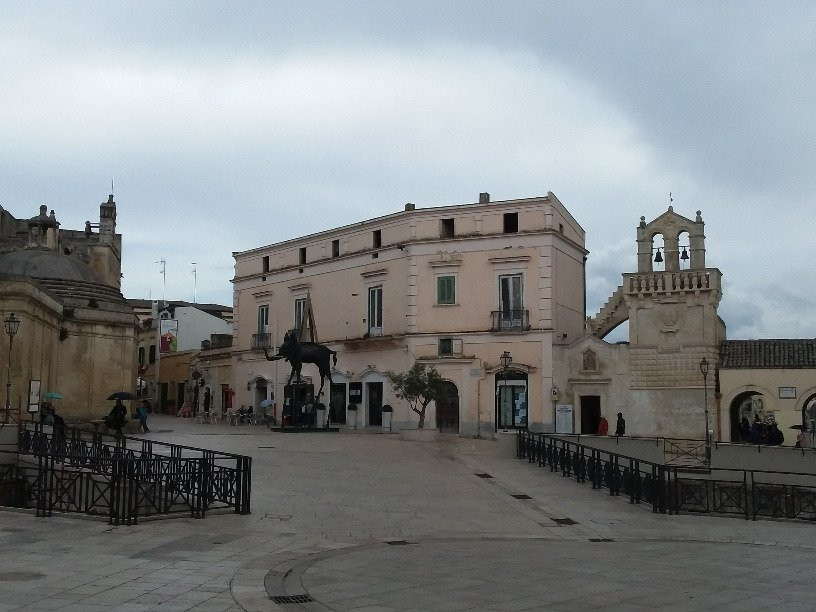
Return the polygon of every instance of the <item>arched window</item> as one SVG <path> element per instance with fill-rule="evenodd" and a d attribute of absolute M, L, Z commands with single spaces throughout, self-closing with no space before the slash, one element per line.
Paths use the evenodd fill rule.
<path fill-rule="evenodd" d="M 678 269 L 682 270 L 686 270 L 690 268 L 690 259 L 691 255 L 690 250 L 690 236 L 688 231 L 684 230 L 678 234 L 678 238 L 679 264 Z"/>
<path fill-rule="evenodd" d="M 651 267 L 652 271 L 662 271 L 666 270 L 665 261 L 666 256 L 664 238 L 662 234 L 655 234 L 652 238 L 652 250 Z"/>

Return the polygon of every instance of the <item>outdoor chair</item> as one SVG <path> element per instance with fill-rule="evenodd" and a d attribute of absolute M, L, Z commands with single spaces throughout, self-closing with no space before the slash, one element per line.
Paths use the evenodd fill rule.
<path fill-rule="evenodd" d="M 235 426 L 239 425 L 239 416 L 233 411 L 227 413 L 227 417 L 228 425 Z"/>

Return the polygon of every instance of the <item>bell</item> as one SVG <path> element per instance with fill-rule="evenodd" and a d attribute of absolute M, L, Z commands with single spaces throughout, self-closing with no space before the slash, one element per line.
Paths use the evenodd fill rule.
<path fill-rule="evenodd" d="M 682 251 L 680 259 L 685 261 L 686 260 L 690 259 L 689 258 L 686 247 L 684 246 Z"/>
<path fill-rule="evenodd" d="M 662 257 L 660 249 L 658 247 L 654 260 L 654 262 L 659 263 L 663 262 L 663 257 Z"/>

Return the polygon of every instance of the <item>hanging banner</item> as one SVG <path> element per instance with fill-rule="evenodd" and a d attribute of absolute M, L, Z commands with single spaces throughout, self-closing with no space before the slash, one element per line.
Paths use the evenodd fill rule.
<path fill-rule="evenodd" d="M 178 328 L 178 320 L 172 319 L 160 319 L 160 353 L 177 352 Z"/>

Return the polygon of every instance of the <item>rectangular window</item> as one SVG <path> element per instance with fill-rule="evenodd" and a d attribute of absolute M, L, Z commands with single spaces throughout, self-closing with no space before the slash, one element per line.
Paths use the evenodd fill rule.
<path fill-rule="evenodd" d="M 524 314 L 523 307 L 523 276 L 519 274 L 499 276 L 499 295 L 500 317 L 500 325 L 501 329 L 511 329 L 523 327 Z"/>
<path fill-rule="evenodd" d="M 372 237 L 372 244 L 373 248 L 380 248 L 382 245 L 382 241 L 381 230 L 374 230 Z"/>
<path fill-rule="evenodd" d="M 383 295 L 383 289 L 381 285 L 374 287 L 370 287 L 368 291 L 368 331 L 369 335 L 382 335 Z"/>
<path fill-rule="evenodd" d="M 149 348 L 149 363 L 151 364 L 155 363 L 156 359 L 156 348 L 155 344 L 151 344 Z"/>
<path fill-rule="evenodd" d="M 301 265 L 306 263 L 306 247 L 301 247 L 299 250 L 299 262 Z"/>
<path fill-rule="evenodd" d="M 455 233 L 454 219 L 452 218 L 440 219 L 440 234 L 441 238 L 450 238 L 454 237 Z"/>
<path fill-rule="evenodd" d="M 438 351 L 439 356 L 453 356 L 453 338 L 439 338 Z"/>
<path fill-rule="evenodd" d="M 339 239 L 334 239 L 336 240 L 332 240 L 332 257 L 338 257 L 340 253 L 339 244 Z"/>
<path fill-rule="evenodd" d="M 269 327 L 269 305 L 262 305 L 258 307 L 257 334 L 263 334 L 268 333 Z"/>
<path fill-rule="evenodd" d="M 294 325 L 295 329 L 300 330 L 302 325 L 303 320 L 306 315 L 306 298 L 298 298 L 294 300 Z"/>
<path fill-rule="evenodd" d="M 262 272 L 264 273 L 269 272 L 269 256 L 264 256 L 262 259 Z"/>
<path fill-rule="evenodd" d="M 456 280 L 455 276 L 437 276 L 437 304 L 455 304 L 456 302 L 455 282 Z"/>
<path fill-rule="evenodd" d="M 503 229 L 504 233 L 518 233 L 518 213 L 504 213 L 504 222 Z"/>

